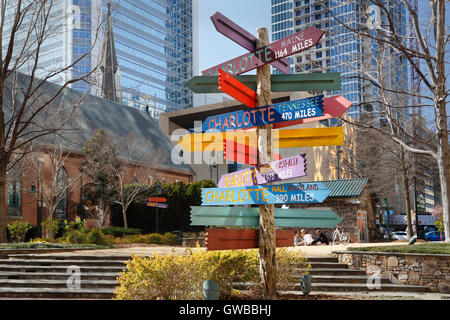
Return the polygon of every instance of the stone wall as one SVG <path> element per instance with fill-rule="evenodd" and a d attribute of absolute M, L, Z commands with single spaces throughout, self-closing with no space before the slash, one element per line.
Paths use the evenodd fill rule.
<path fill-rule="evenodd" d="M 200 247 L 205 247 L 205 238 L 183 238 L 182 241 L 182 246 L 185 247 L 196 247 L 197 243 L 197 241 Z"/>
<path fill-rule="evenodd" d="M 336 252 L 339 262 L 347 263 L 351 269 L 365 270 L 370 275 L 374 269 L 379 268 L 382 277 L 389 278 L 393 283 L 426 286 L 430 287 L 433 292 L 450 293 L 450 255 L 430 254 L 396 253 L 355 252 L 342 251 Z"/>

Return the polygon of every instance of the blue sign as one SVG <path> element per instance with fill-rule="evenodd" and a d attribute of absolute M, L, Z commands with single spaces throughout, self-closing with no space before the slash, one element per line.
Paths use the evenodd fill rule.
<path fill-rule="evenodd" d="M 233 205 L 256 204 L 275 204 L 298 203 L 321 203 L 330 195 L 330 190 L 323 184 L 319 182 L 313 183 L 295 183 L 275 185 L 263 185 L 243 187 L 223 188 L 202 188 L 202 205 Z"/>
<path fill-rule="evenodd" d="M 215 116 L 209 117 L 202 123 L 202 132 L 221 132 L 229 130 L 242 129 L 282 122 L 321 116 L 323 115 L 323 95 L 319 95 L 313 97 L 278 103 L 262 107 L 252 108 L 224 114 Z"/>

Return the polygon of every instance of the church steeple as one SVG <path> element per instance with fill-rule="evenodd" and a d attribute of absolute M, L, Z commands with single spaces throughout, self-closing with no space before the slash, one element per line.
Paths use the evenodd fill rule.
<path fill-rule="evenodd" d="M 105 28 L 103 48 L 103 54 L 102 61 L 100 67 L 102 74 L 102 94 L 104 98 L 113 101 L 117 102 L 122 103 L 121 91 L 120 84 L 120 75 L 119 66 L 116 54 L 112 24 L 111 19 L 111 3 L 112 2 L 108 1 L 107 6 L 107 12 L 105 24 Z"/>

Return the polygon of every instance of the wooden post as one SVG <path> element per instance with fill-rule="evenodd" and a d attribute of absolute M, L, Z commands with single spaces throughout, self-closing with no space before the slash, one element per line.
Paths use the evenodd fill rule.
<path fill-rule="evenodd" d="M 276 262 L 276 242 L 275 229 L 274 208 L 273 204 L 259 205 L 260 216 L 259 219 L 259 250 L 260 270 L 262 285 L 262 299 L 276 299 L 276 285 L 277 281 Z M 271 95 L 270 64 L 265 65 L 257 68 L 257 106 L 264 106 L 272 104 Z M 272 159 L 272 125 L 257 127 L 258 147 L 258 165 L 268 164 Z M 269 44 L 268 31 L 266 28 L 257 28 L 257 49 L 265 46 Z"/>

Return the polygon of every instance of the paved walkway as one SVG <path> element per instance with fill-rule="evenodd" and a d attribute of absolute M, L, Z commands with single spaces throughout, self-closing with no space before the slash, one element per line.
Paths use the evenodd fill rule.
<path fill-rule="evenodd" d="M 189 248 L 180 246 L 173 246 L 153 245 L 143 246 L 135 245 L 137 246 L 129 247 L 108 249 L 92 250 L 84 250 L 62 253 L 53 253 L 56 255 L 60 254 L 69 255 L 128 255 L 132 253 L 147 256 L 154 254 L 169 254 L 173 252 L 177 254 L 182 254 Z M 290 247 L 290 250 L 301 251 L 306 257 L 324 257 L 331 256 L 333 251 L 342 251 L 349 247 L 385 246 L 394 245 L 407 245 L 406 242 L 392 242 L 388 243 L 357 243 L 346 245 L 322 245 L 308 246 Z M 202 250 L 206 250 L 203 247 Z"/>

